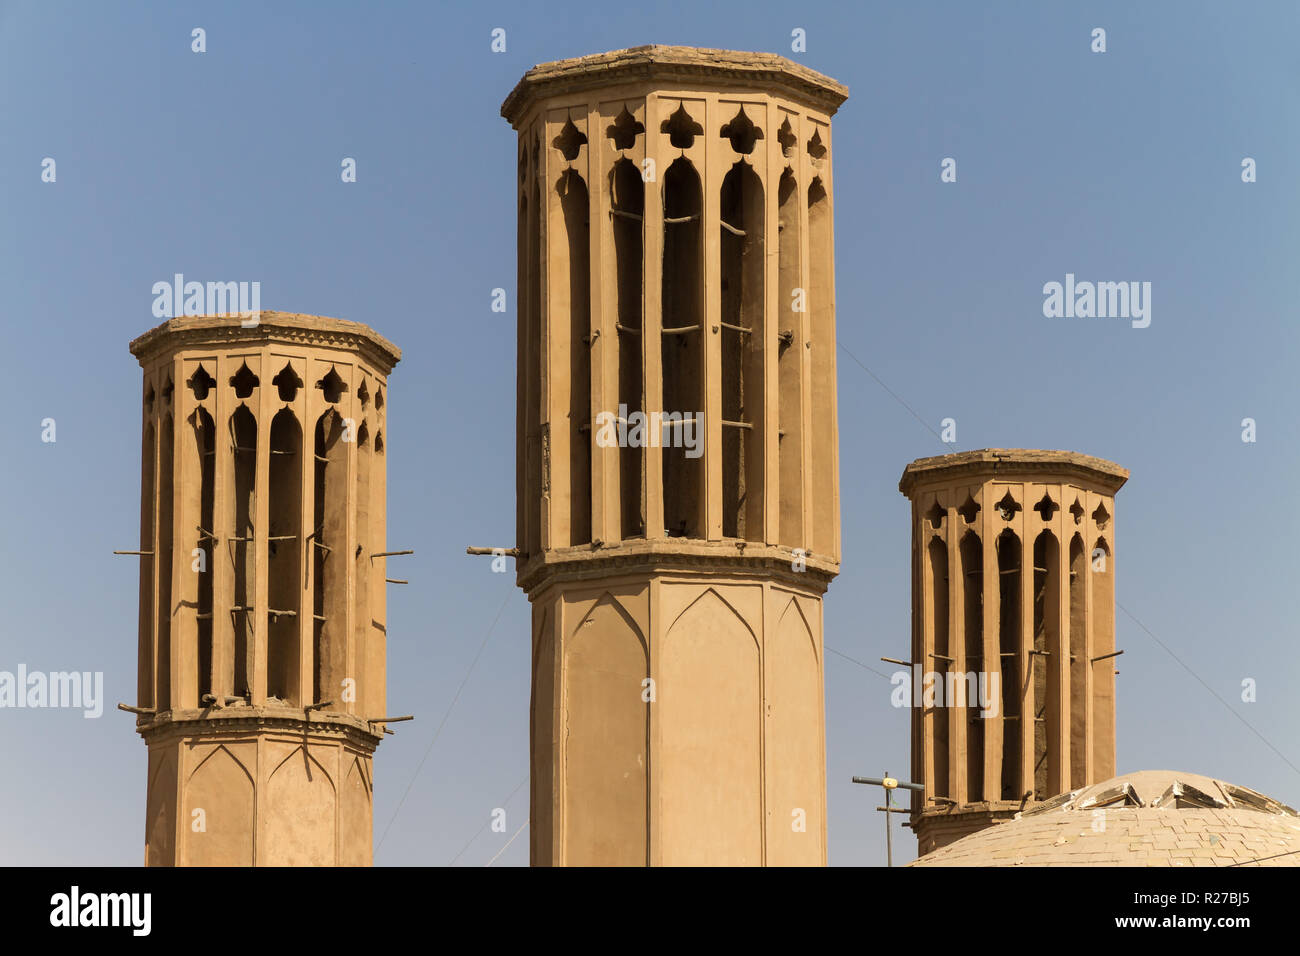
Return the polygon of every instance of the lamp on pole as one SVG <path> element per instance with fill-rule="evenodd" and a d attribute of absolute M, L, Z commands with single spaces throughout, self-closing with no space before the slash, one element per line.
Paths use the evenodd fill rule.
<path fill-rule="evenodd" d="M 906 809 L 893 807 L 891 798 L 893 790 L 900 788 L 916 792 L 924 792 L 924 785 L 902 781 L 890 777 L 887 770 L 882 778 L 873 778 L 854 776 L 851 781 L 856 784 L 864 784 L 883 786 L 885 793 L 885 807 L 877 807 L 877 812 L 886 812 L 887 862 L 887 866 L 892 867 L 892 830 L 890 818 L 890 814 L 911 812 Z"/>

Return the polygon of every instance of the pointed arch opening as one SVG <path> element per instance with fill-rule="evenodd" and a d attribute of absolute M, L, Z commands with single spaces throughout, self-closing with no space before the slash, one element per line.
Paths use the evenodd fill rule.
<path fill-rule="evenodd" d="M 295 400 L 298 390 L 303 387 L 303 381 L 290 362 L 286 361 L 285 364 L 272 380 L 272 384 L 276 387 L 278 396 L 282 402 L 289 403 Z"/>
<path fill-rule="evenodd" d="M 268 494 L 269 524 L 267 530 L 268 578 L 267 639 L 267 695 L 295 705 L 302 705 L 300 676 L 301 664 L 300 614 L 302 523 L 302 428 L 293 412 L 285 407 L 273 418 L 270 429 Z"/>
<path fill-rule="evenodd" d="M 1018 800 L 1023 794 L 1021 787 L 1021 758 L 1023 750 L 1021 720 L 1022 678 L 1021 667 L 1021 579 L 1022 548 L 1019 538 L 1008 528 L 996 538 L 997 562 L 999 574 L 998 599 L 1001 704 L 1000 709 L 1003 731 L 1001 774 L 1001 800 Z"/>
<path fill-rule="evenodd" d="M 196 560 L 198 568 L 195 619 L 195 665 L 194 685 L 197 689 L 196 700 L 183 702 L 187 706 L 201 706 L 204 696 L 213 692 L 213 566 L 215 555 L 213 544 L 215 477 L 215 423 L 206 409 L 198 407 L 191 416 L 191 452 L 199 479 L 196 499 L 187 503 L 189 508 L 185 530 L 190 543 L 190 556 Z"/>
<path fill-rule="evenodd" d="M 795 149 L 797 145 L 797 138 L 794 132 L 790 121 L 791 117 L 787 114 L 778 130 L 777 137 L 783 157 L 788 160 L 793 160 L 795 156 Z"/>
<path fill-rule="evenodd" d="M 567 291 L 569 371 L 569 489 L 569 545 L 579 545 L 591 542 L 592 500 L 592 434 L 590 345 L 591 327 L 590 304 L 590 262 L 589 193 L 585 180 L 576 170 L 568 169 L 562 175 L 557 186 L 564 226 L 562 241 L 555 243 L 556 273 L 561 293 Z M 570 119 L 567 129 L 575 129 Z"/>
<path fill-rule="evenodd" d="M 336 412 L 326 411 L 317 421 L 314 432 L 315 461 L 313 515 L 313 618 L 314 622 L 312 692 L 316 701 L 332 699 L 340 692 L 346 658 L 346 610 L 348 565 L 353 556 L 347 554 L 347 467 L 343 420 Z"/>
<path fill-rule="evenodd" d="M 336 404 L 348 393 L 349 389 L 335 367 L 331 366 L 327 374 L 318 381 L 316 387 L 322 391 L 326 402 Z"/>
<path fill-rule="evenodd" d="M 963 612 L 963 649 L 965 672 L 974 674 L 987 673 L 988 668 L 984 666 L 983 639 L 983 552 L 981 540 L 974 532 L 967 532 L 962 539 L 959 551 L 962 578 Z M 971 696 L 971 688 L 967 682 L 967 696 L 965 702 L 965 715 L 967 730 L 967 757 L 966 761 L 967 799 L 974 802 L 984 799 L 985 718 L 981 714 L 978 698 Z M 976 690 L 982 685 L 977 680 Z"/>
<path fill-rule="evenodd" d="M 723 180 L 720 197 L 721 359 L 723 536 L 763 541 L 764 424 L 763 339 L 765 308 L 765 210 L 763 185 L 752 166 L 742 160 L 734 165 Z"/>
<path fill-rule="evenodd" d="M 803 442 L 803 400 L 804 396 L 802 307 L 801 282 L 799 189 L 792 171 L 788 168 L 783 172 L 778 185 L 778 336 L 777 355 L 779 400 L 778 420 L 779 541 L 789 547 L 804 547 Z M 790 128 L 788 118 L 784 129 Z"/>
<path fill-rule="evenodd" d="M 948 684 L 946 676 L 950 670 L 951 654 L 949 639 L 949 572 L 947 546 L 941 538 L 932 537 L 927 548 L 928 560 L 931 625 L 933 636 L 933 651 L 922 672 L 937 675 L 935 686 L 935 705 L 929 709 L 932 728 L 934 778 L 931 782 L 931 796 L 951 797 L 951 786 L 949 752 L 949 702 L 943 695 Z"/>
<path fill-rule="evenodd" d="M 636 138 L 644 132 L 644 125 L 634 117 L 625 104 L 612 124 L 606 128 L 606 135 L 612 142 L 616 149 L 623 151 L 634 148 Z"/>
<path fill-rule="evenodd" d="M 820 167 L 824 161 L 827 153 L 827 149 L 822 141 L 820 134 L 820 130 L 815 130 L 813 135 L 807 145 L 807 152 L 810 157 L 812 162 L 815 167 Z"/>
<path fill-rule="evenodd" d="M 158 464 L 158 511 L 156 559 L 157 587 L 157 648 L 156 659 L 157 707 L 159 711 L 171 709 L 171 645 L 173 614 L 172 593 L 174 525 L 173 527 L 175 450 L 174 443 L 174 417 L 169 413 L 163 416 L 160 430 Z M 164 399 L 169 399 L 169 391 L 164 391 Z M 168 389 L 172 386 L 169 378 Z"/>
<path fill-rule="evenodd" d="M 1061 654 L 1060 633 L 1061 590 L 1059 576 L 1060 561 L 1058 540 L 1051 531 L 1043 531 L 1035 538 L 1033 553 L 1034 588 L 1032 669 L 1034 709 L 1033 744 L 1034 763 L 1033 778 L 1034 800 L 1045 800 L 1056 794 L 1060 757 L 1058 745 L 1061 714 L 1060 658 Z"/>
<path fill-rule="evenodd" d="M 739 154 L 748 155 L 753 153 L 756 143 L 764 139 L 764 132 L 747 116 L 743 104 L 735 116 L 721 128 L 720 135 L 729 140 L 733 150 Z"/>
<path fill-rule="evenodd" d="M 186 384 L 191 390 L 195 399 L 199 401 L 205 401 L 217 382 L 200 363 Z"/>
<path fill-rule="evenodd" d="M 356 532 L 353 631 L 354 660 L 353 673 L 339 677 L 350 676 L 355 679 L 353 711 L 359 714 L 366 714 L 367 664 L 372 615 L 371 606 L 372 576 L 381 576 L 382 566 L 376 571 L 371 553 L 380 550 L 373 539 L 378 515 L 371 515 L 371 479 L 373 472 L 373 447 L 367 422 L 363 419 L 356 431 L 355 503 L 354 507 Z M 341 691 L 341 686 L 319 688 L 317 700 L 324 700 Z"/>
<path fill-rule="evenodd" d="M 552 141 L 551 145 L 559 151 L 566 161 L 572 162 L 578 158 L 582 146 L 588 143 L 588 137 L 579 130 L 573 122 L 572 117 L 568 116 L 565 123 L 560 132 Z"/>
<path fill-rule="evenodd" d="M 260 383 L 258 376 L 253 373 L 245 360 L 237 372 L 229 378 L 229 384 L 234 389 L 235 397 L 242 400 L 250 398 Z"/>
<path fill-rule="evenodd" d="M 227 513 L 225 526 L 231 530 L 228 546 L 232 570 L 229 599 L 233 637 L 233 671 L 231 682 L 235 696 L 249 696 L 252 686 L 255 616 L 257 550 L 255 546 L 256 488 L 258 432 L 256 418 L 246 406 L 241 405 L 229 418 L 229 435 L 231 446 L 227 486 L 233 490 L 226 500 Z"/>
<path fill-rule="evenodd" d="M 1115 608 L 1113 555 L 1106 539 L 1098 536 L 1093 546 L 1089 575 L 1091 586 L 1091 643 L 1092 659 L 1105 658 L 1090 664 L 1092 681 L 1093 723 L 1091 730 L 1093 753 L 1093 774 L 1096 779 L 1107 779 L 1115 774 L 1115 661 L 1107 656 L 1115 652 Z"/>
<path fill-rule="evenodd" d="M 700 178 L 690 161 L 682 157 L 673 162 L 663 177 L 664 224 L 661 299 L 663 312 L 661 360 L 663 381 L 662 410 L 681 419 L 666 427 L 661 437 L 665 534 L 669 536 L 704 537 L 704 457 L 700 453 L 704 439 L 703 408 L 704 353 L 703 336 L 704 294 L 701 217 L 703 197 Z M 687 449 L 688 438 L 695 450 Z"/>
<path fill-rule="evenodd" d="M 1071 538 L 1069 554 L 1069 664 L 1070 686 L 1069 690 L 1070 712 L 1070 790 L 1087 785 L 1088 742 L 1087 711 L 1089 653 L 1087 637 L 1086 606 L 1086 590 L 1087 574 L 1085 547 L 1082 537 L 1077 533 Z"/>
<path fill-rule="evenodd" d="M 620 159 L 610 172 L 611 215 L 616 265 L 616 335 L 618 346 L 618 417 L 625 420 L 631 412 L 643 410 L 644 386 L 642 371 L 643 296 L 643 242 L 644 182 L 636 166 L 628 159 Z M 645 530 L 644 449 L 630 440 L 618 450 L 620 485 L 620 538 L 643 537 Z"/>
<path fill-rule="evenodd" d="M 686 150 L 692 147 L 697 136 L 703 133 L 703 127 L 690 116 L 686 109 L 683 101 L 679 101 L 677 109 L 665 120 L 661 124 L 660 128 L 661 132 L 669 134 L 669 140 L 672 147 L 676 149 Z"/>

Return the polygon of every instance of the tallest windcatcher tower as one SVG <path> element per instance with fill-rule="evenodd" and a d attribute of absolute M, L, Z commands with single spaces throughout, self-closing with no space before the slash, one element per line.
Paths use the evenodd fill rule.
<path fill-rule="evenodd" d="M 517 581 L 532 602 L 531 855 L 533 865 L 824 864 L 826 859 L 822 596 L 838 569 L 840 551 L 835 370 L 831 117 L 848 94 L 837 82 L 777 55 L 649 46 L 535 66 L 504 102 L 501 112 L 517 131 L 518 292 Z"/>

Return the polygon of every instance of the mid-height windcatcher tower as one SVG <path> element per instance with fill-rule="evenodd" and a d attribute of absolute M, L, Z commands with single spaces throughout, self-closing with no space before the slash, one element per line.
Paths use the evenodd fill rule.
<path fill-rule="evenodd" d="M 926 790 L 913 798 L 911 819 L 921 856 L 1040 802 L 1115 776 L 1114 496 L 1128 479 L 1129 471 L 1112 462 L 1071 452 L 1015 449 L 986 449 L 921 459 L 907 465 L 898 487 L 912 502 L 912 776 Z"/>
<path fill-rule="evenodd" d="M 517 132 L 518 290 L 517 581 L 532 602 L 531 859 L 538 865 L 824 864 L 825 783 L 821 597 L 838 569 L 839 540 L 830 118 L 848 95 L 843 85 L 778 55 L 650 46 L 540 65 L 524 75 L 501 109 Z"/>
<path fill-rule="evenodd" d="M 262 311 L 248 316 L 173 318 L 131 342 L 143 370 L 138 729 L 149 747 L 145 862 L 150 865 L 369 865 L 372 857 L 372 755 L 385 728 L 385 462 L 387 377 L 401 355 L 395 346 L 358 322 Z"/>

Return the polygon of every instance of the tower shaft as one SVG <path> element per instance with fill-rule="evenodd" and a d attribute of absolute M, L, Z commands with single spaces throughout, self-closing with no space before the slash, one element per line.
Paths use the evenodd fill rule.
<path fill-rule="evenodd" d="M 385 714 L 385 570 L 385 472 L 384 435 L 387 376 L 401 353 L 363 325 L 333 319 L 265 312 L 253 317 L 190 317 L 170 320 L 131 343 L 144 371 L 139 662 L 137 729 L 149 747 L 145 862 L 150 865 L 368 865 L 371 860 L 372 755 L 384 728 L 373 721 Z"/>
<path fill-rule="evenodd" d="M 830 118 L 848 93 L 836 82 L 777 56 L 667 47 L 645 47 L 537 66 L 522 79 L 501 110 L 518 132 L 518 579 L 533 604 L 532 752 L 533 864 L 825 863 L 825 793 L 821 597 L 839 564 Z"/>
<path fill-rule="evenodd" d="M 912 708 L 912 775 L 927 788 L 913 799 L 912 823 L 922 855 L 1037 803 L 1115 775 L 1114 671 L 1114 496 L 1129 474 L 1115 463 L 1067 452 L 992 449 L 921 459 L 906 467 L 899 489 L 912 501 L 912 662 L 908 700 L 894 703 Z"/>

